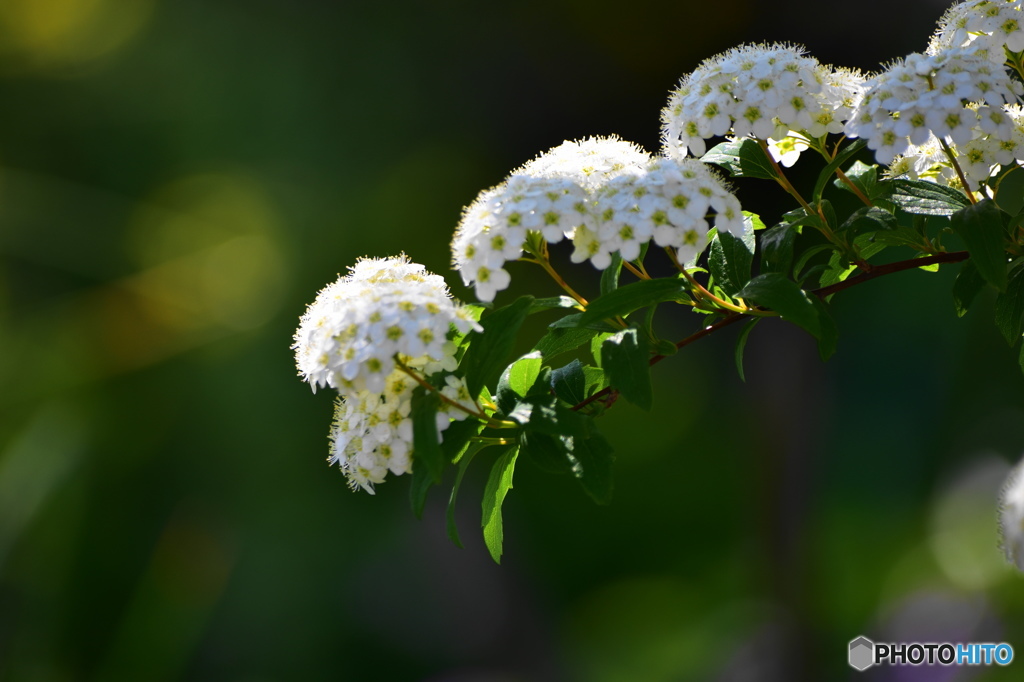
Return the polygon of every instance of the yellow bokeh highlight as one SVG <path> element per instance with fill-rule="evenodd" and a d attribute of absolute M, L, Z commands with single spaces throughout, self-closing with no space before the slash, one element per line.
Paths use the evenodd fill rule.
<path fill-rule="evenodd" d="M 110 53 L 125 45 L 147 25 L 153 14 L 156 4 L 155 0 L 1 0 L 0 5 L 0 53 L 5 67 L 14 64 L 33 67 L 57 67 L 86 63 Z"/>

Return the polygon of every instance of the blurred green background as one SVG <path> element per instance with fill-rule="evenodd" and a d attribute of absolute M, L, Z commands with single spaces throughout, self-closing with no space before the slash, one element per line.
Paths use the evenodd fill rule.
<path fill-rule="evenodd" d="M 860 633 L 878 641 L 1008 641 L 1024 655 L 1024 586 L 996 550 L 995 495 L 1009 466 L 1024 450 L 1024 379 L 990 319 L 991 299 L 958 321 L 948 294 L 955 271 L 908 272 L 842 293 L 834 302 L 842 335 L 837 356 L 823 365 L 809 337 L 782 324 L 761 324 L 747 348 L 747 383 L 735 377 L 730 333 L 702 342 L 657 367 L 655 411 L 618 404 L 601 423 L 618 454 L 614 504 L 596 508 L 572 480 L 545 475 L 522 461 L 505 507 L 506 553 L 501 567 L 492 564 L 478 535 L 481 471 L 470 471 L 458 509 L 465 551 L 444 537 L 444 494 L 433 492 L 423 522 L 408 511 L 408 479 L 389 480 L 374 497 L 347 491 L 343 477 L 325 464 L 332 398 L 298 381 L 289 345 L 299 316 L 318 291 L 359 257 L 407 253 L 469 296 L 449 267 L 448 243 L 462 206 L 534 155 L 567 139 L 614 133 L 657 151 L 660 109 L 678 78 L 705 58 L 747 40 L 803 42 L 822 61 L 866 68 L 924 47 L 945 2 L 903 2 L 898 22 L 889 2 L 830 8 L 812 0 L 699 2 L 532 0 L 516 3 L 361 3 L 313 0 L 2 0 L 0 16 L 0 680 L 15 682 L 214 680 L 428 680 L 432 682 L 921 679 L 968 679 L 966 670 L 875 670 L 860 676 L 846 666 L 846 644 Z M 770 224 L 788 207 L 769 187 L 742 184 L 740 198 Z M 555 291 L 525 264 L 512 266 L 514 280 Z M 665 336 L 682 338 L 698 321 L 664 317 Z M 1020 662 L 969 679 L 1019 680 Z M 587 264 L 568 275 L 585 293 L 597 287 Z"/>

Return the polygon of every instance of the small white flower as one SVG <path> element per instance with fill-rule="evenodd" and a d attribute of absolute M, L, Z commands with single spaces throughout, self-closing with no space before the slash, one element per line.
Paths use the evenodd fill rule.
<path fill-rule="evenodd" d="M 799 158 L 801 152 L 808 149 L 807 140 L 797 134 L 790 132 L 790 134 L 778 140 L 771 138 L 767 139 L 769 151 L 773 159 L 785 167 L 792 167 Z"/>

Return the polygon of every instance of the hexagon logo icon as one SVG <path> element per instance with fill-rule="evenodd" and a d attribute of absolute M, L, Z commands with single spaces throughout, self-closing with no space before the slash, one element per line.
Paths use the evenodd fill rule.
<path fill-rule="evenodd" d="M 874 643 L 862 635 L 849 642 L 849 656 L 848 661 L 850 666 L 859 671 L 863 671 L 870 667 L 874 664 Z"/>

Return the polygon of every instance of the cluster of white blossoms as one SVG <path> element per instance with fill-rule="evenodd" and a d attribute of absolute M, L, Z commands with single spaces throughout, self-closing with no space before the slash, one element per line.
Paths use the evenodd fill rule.
<path fill-rule="evenodd" d="M 348 478 L 351 488 L 360 487 L 373 495 L 373 485 L 383 482 L 388 472 L 398 475 L 412 472 L 413 425 L 410 414 L 412 395 L 416 382 L 402 370 L 396 369 L 386 378 L 384 392 L 376 393 L 366 390 L 339 396 L 335 404 L 335 412 L 331 435 L 331 455 L 328 462 L 338 465 Z M 448 374 L 441 392 L 445 397 L 470 409 L 479 409 L 471 398 L 463 380 Z M 467 416 L 466 412 L 453 408 L 450 403 L 442 403 L 436 415 L 436 426 L 439 433 L 447 429 L 452 419 L 461 420 Z M 438 365 L 420 358 L 408 360 L 408 366 L 426 375 L 432 374 Z"/>
<path fill-rule="evenodd" d="M 857 71 L 825 67 L 797 47 L 783 44 L 741 46 L 706 60 L 694 71 L 683 78 L 662 113 L 663 134 L 667 155 L 682 158 L 689 152 L 699 157 L 706 152 L 705 140 L 717 136 L 754 137 L 762 140 L 784 138 L 792 130 L 813 138 L 841 131 L 859 94 L 862 78 Z"/>
<path fill-rule="evenodd" d="M 643 244 L 653 240 L 657 246 L 675 248 L 679 262 L 687 262 L 704 250 L 710 226 L 707 219 L 713 210 L 716 228 L 739 236 L 745 228 L 740 202 L 725 185 L 723 181 L 708 165 L 693 159 L 654 158 L 648 162 L 641 173 L 621 176 L 610 180 L 595 195 L 591 210 L 592 220 L 578 227 L 573 240 L 575 248 L 571 258 L 574 263 L 589 259 L 598 270 L 610 266 L 612 254 L 618 252 L 624 260 L 636 260 Z"/>
<path fill-rule="evenodd" d="M 323 289 L 302 316 L 292 345 L 300 375 L 314 388 L 328 386 L 340 393 L 335 412 L 330 462 L 339 464 L 353 487 L 360 486 L 372 493 L 372 484 L 381 482 L 388 471 L 399 474 L 411 471 L 412 424 L 410 416 L 412 390 L 415 383 L 396 362 L 427 376 L 443 370 L 455 370 L 454 346 L 447 338 L 452 325 L 461 333 L 481 329 L 467 310 L 452 300 L 444 280 L 402 256 L 383 259 L 362 259 L 343 277 Z M 448 398 L 476 410 L 462 380 L 449 376 L 441 392 Z M 443 431 L 453 418 L 462 419 L 464 412 L 446 409 L 438 413 L 438 431 Z"/>
<path fill-rule="evenodd" d="M 955 144 L 964 145 L 977 136 L 986 135 L 998 141 L 1010 141 L 1014 133 L 1014 127 L 1002 104 L 1015 102 L 1024 89 L 1018 82 L 1012 80 L 1004 69 L 970 48 L 954 48 L 931 55 L 915 53 L 896 62 L 866 83 L 866 92 L 844 131 L 848 137 L 864 137 L 880 163 L 889 165 L 897 155 L 905 153 L 911 145 L 924 145 L 932 135 L 941 140 L 948 138 Z"/>
<path fill-rule="evenodd" d="M 967 0 L 948 9 L 939 22 L 939 26 L 928 47 L 928 54 L 936 54 L 951 48 L 970 46 L 994 64 L 1002 64 L 1005 60 L 1005 48 L 1013 52 L 1024 51 L 1024 17 L 1021 13 L 1024 8 L 1024 0 Z"/>
<path fill-rule="evenodd" d="M 411 358 L 427 357 L 445 365 L 445 369 L 454 369 L 447 333 L 451 324 L 463 333 L 478 327 L 467 310 L 453 302 L 444 279 L 403 257 L 360 260 L 347 276 L 341 277 L 320 292 L 301 318 L 293 344 L 300 375 L 314 387 L 328 386 L 341 392 L 367 390 L 377 394 L 383 391 L 386 379 L 395 367 L 395 354 Z"/>
<path fill-rule="evenodd" d="M 970 187 L 965 188 L 977 192 L 980 184 L 993 176 L 1002 167 L 1024 160 L 1024 112 L 1020 105 L 1006 105 L 999 113 L 1006 116 L 1012 128 L 1012 134 L 1008 137 L 1004 134 L 992 135 L 976 130 L 973 138 L 962 144 L 951 144 L 950 148 Z M 889 168 L 888 174 L 892 177 L 908 177 L 912 179 L 923 179 L 962 189 L 962 183 L 937 139 L 933 136 L 922 145 L 911 145 L 905 152 L 894 159 Z"/>
<path fill-rule="evenodd" d="M 513 172 L 502 184 L 481 193 L 464 212 L 452 243 L 453 263 L 466 285 L 473 285 L 478 299 L 491 302 L 497 292 L 507 288 L 511 277 L 503 265 L 522 256 L 529 231 L 537 231 L 549 244 L 574 236 L 578 227 L 591 220 L 591 206 L 593 194 L 615 177 L 639 173 L 650 157 L 635 145 L 613 137 L 563 143 Z"/>

